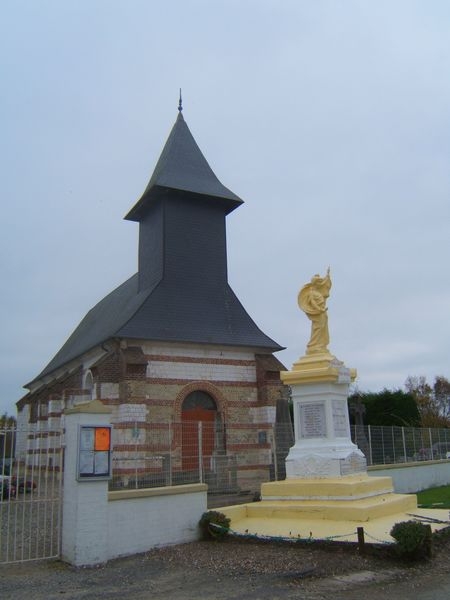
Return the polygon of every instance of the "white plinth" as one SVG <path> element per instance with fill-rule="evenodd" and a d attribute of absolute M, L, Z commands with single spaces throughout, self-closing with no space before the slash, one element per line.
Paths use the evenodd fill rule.
<path fill-rule="evenodd" d="M 362 452 L 353 444 L 342 446 L 328 444 L 325 446 L 306 447 L 300 444 L 296 444 L 290 451 L 286 459 L 286 475 L 287 479 L 310 478 L 331 478 L 362 473 L 366 473 L 366 460 Z"/>
<path fill-rule="evenodd" d="M 366 473 L 367 465 L 364 455 L 351 440 L 347 400 L 352 371 L 333 357 L 320 380 L 317 376 L 317 370 L 314 371 L 314 380 L 308 382 L 309 358 L 306 369 L 298 373 L 292 371 L 285 375 L 291 387 L 294 410 L 295 445 L 291 448 L 286 460 L 286 478 L 327 478 Z M 298 375 L 300 381 L 295 381 Z"/>

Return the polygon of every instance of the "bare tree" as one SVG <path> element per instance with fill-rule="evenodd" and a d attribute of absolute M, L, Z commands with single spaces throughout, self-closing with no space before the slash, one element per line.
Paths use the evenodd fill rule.
<path fill-rule="evenodd" d="M 415 398 L 421 419 L 421 425 L 424 427 L 450 427 L 450 382 L 444 376 L 436 376 L 433 387 L 430 386 L 424 376 L 410 376 L 406 379 L 405 386 L 406 390 Z"/>
<path fill-rule="evenodd" d="M 6 429 L 14 427 L 16 424 L 16 419 L 13 415 L 8 415 L 5 411 L 0 417 L 0 429 Z"/>

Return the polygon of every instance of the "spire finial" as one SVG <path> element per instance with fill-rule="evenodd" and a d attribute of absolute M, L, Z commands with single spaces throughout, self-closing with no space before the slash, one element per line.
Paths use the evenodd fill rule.
<path fill-rule="evenodd" d="M 182 102 L 182 91 L 180 87 L 179 100 L 178 111 L 181 113 L 183 109 Z"/>

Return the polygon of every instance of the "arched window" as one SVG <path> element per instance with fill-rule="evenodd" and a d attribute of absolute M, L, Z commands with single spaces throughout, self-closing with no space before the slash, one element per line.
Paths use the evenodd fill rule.
<path fill-rule="evenodd" d="M 215 400 L 206 392 L 201 390 L 197 390 L 188 394 L 184 400 L 182 406 L 182 411 L 188 411 L 198 409 L 217 411 L 217 406 Z"/>
<path fill-rule="evenodd" d="M 93 378 L 92 374 L 90 370 L 89 369 L 86 373 L 84 381 L 84 385 L 83 387 L 86 392 L 91 395 L 91 399 L 95 399 L 95 387 Z"/>

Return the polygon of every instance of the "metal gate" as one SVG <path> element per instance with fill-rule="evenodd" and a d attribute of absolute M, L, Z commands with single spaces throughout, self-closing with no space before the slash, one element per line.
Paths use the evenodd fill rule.
<path fill-rule="evenodd" d="M 0 430 L 0 563 L 18 562 L 59 557 L 61 545 L 63 443 L 62 429 L 50 430 L 47 422 L 24 428 L 14 426 Z"/>

